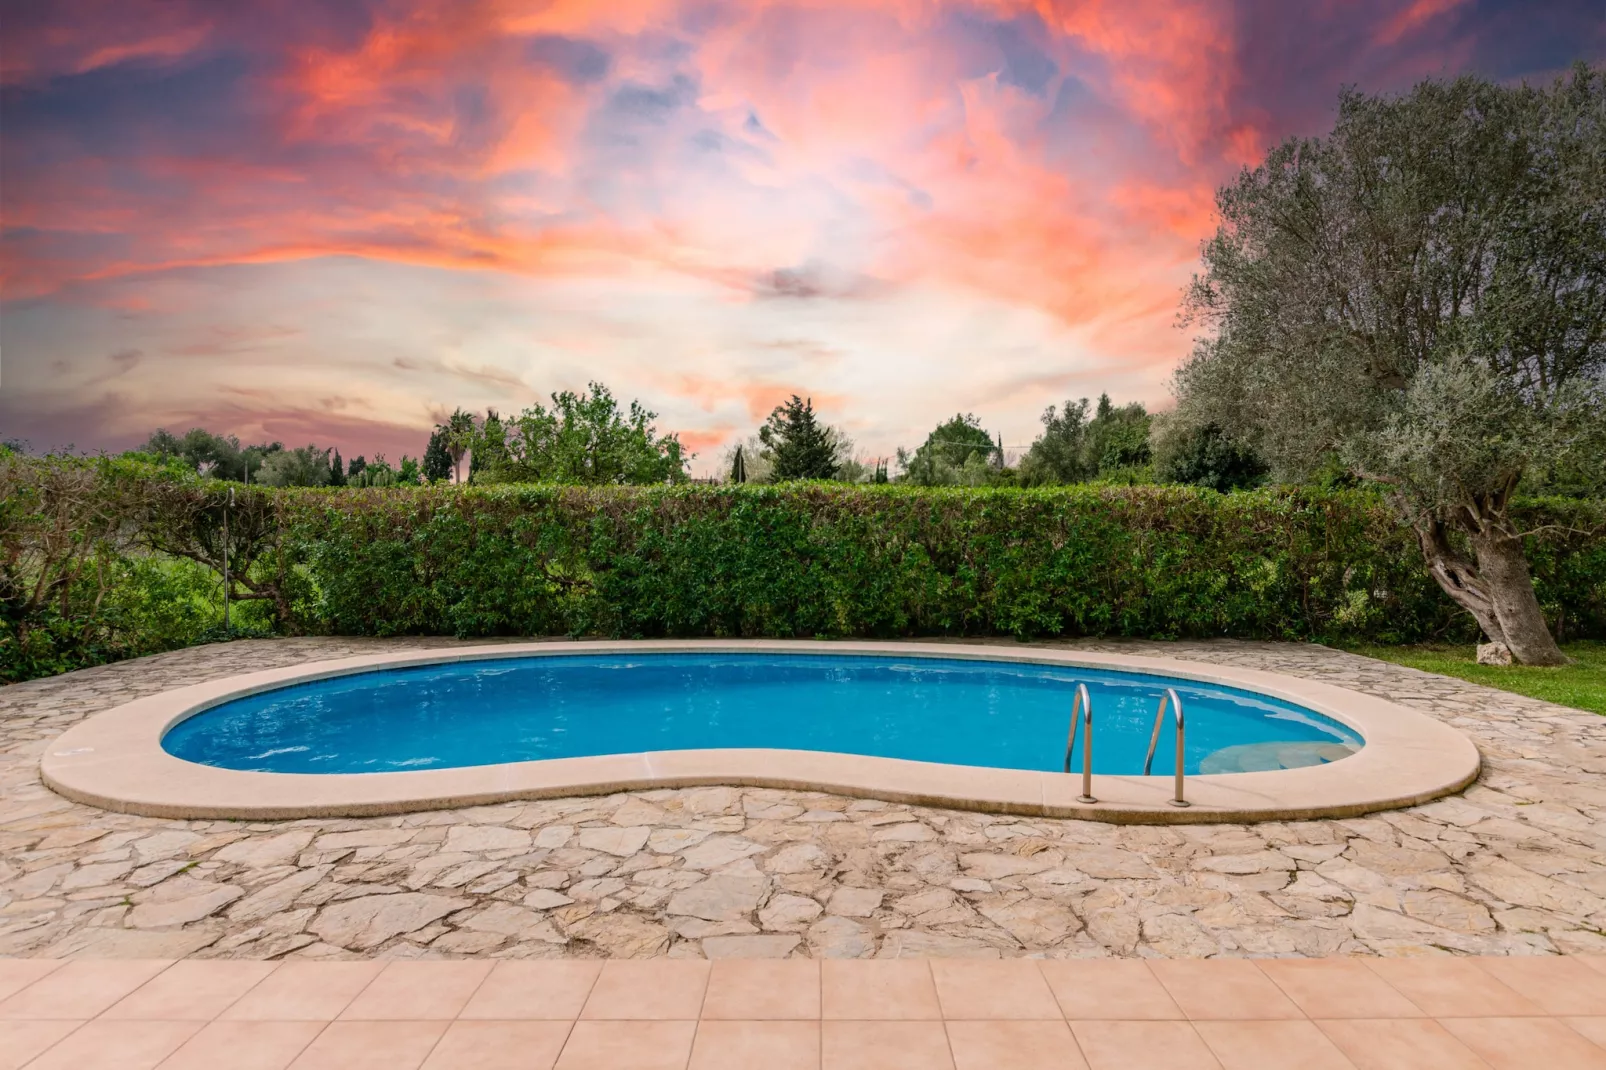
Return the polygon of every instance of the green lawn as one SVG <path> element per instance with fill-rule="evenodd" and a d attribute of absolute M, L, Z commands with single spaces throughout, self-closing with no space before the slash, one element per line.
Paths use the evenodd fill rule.
<path fill-rule="evenodd" d="M 1369 645 L 1345 648 L 1355 653 L 1399 664 L 1606 715 L 1606 642 L 1582 641 L 1563 644 L 1563 651 L 1574 660 L 1574 664 L 1557 668 L 1484 666 L 1475 662 L 1475 647 L 1435 645 L 1390 647 Z"/>

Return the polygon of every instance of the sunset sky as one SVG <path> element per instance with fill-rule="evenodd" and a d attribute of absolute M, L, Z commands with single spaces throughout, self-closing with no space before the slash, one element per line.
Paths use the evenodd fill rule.
<path fill-rule="evenodd" d="M 337 0 L 4 0 L 0 60 L 0 437 L 89 450 L 133 446 L 159 425 L 339 447 L 346 455 L 420 453 L 430 426 L 453 406 L 509 412 L 594 378 L 645 403 L 699 455 L 699 473 L 792 391 L 807 395 L 871 457 L 916 444 L 938 420 L 967 410 L 1013 445 L 1031 442 L 1045 405 L 1088 394 L 1165 404 L 1170 371 L 1190 347 L 1175 310 L 1212 220 L 1212 190 L 1282 137 L 1325 130 L 1341 85 L 1396 92 L 1422 77 L 1472 71 L 1503 80 L 1549 80 L 1574 60 L 1606 60 L 1606 5 L 1600 0 L 834 0 Z"/>

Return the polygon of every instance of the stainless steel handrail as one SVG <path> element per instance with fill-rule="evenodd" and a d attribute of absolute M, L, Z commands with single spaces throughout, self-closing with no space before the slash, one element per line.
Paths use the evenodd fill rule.
<path fill-rule="evenodd" d="M 1171 804 L 1178 807 L 1185 807 L 1189 805 L 1184 796 L 1184 732 L 1185 720 L 1182 702 L 1174 689 L 1168 688 L 1162 696 L 1147 752 L 1143 770 L 1143 776 L 1151 776 L 1151 769 L 1168 704 L 1172 710 L 1176 728 L 1176 747 L 1175 792 Z"/>
<path fill-rule="evenodd" d="M 1085 684 L 1078 683 L 1074 694 L 1070 728 L 1064 763 L 1064 772 L 1069 775 L 1072 765 L 1072 758 L 1077 736 L 1079 723 L 1085 722 L 1082 780 L 1082 793 L 1077 800 L 1084 803 L 1098 802 L 1091 792 L 1091 752 L 1093 721 L 1092 703 Z"/>

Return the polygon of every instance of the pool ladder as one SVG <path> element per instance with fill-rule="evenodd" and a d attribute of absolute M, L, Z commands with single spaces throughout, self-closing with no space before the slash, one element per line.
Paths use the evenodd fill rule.
<path fill-rule="evenodd" d="M 1174 807 L 1186 807 L 1190 805 L 1185 796 L 1184 752 L 1185 734 L 1185 717 L 1182 701 L 1174 689 L 1168 687 L 1162 696 L 1148 746 L 1143 771 L 1143 776 L 1149 776 L 1167 711 L 1172 713 L 1176 731 L 1176 756 L 1174 780 L 1174 797 L 1169 801 Z M 1085 684 L 1078 683 L 1075 689 L 1063 769 L 1066 774 L 1071 774 L 1073 755 L 1079 728 L 1083 737 L 1082 774 L 1082 793 L 1077 799 L 1083 803 L 1097 803 L 1092 793 L 1091 752 L 1092 747 L 1093 713 L 1091 699 Z"/>

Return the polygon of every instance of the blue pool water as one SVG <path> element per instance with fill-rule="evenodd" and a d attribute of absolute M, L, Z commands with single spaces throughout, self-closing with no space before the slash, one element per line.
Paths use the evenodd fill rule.
<path fill-rule="evenodd" d="M 1360 746 L 1360 737 L 1339 723 L 1296 705 L 1246 691 L 1155 676 L 1011 662 L 865 656 L 742 654 L 618 654 L 512 658 L 371 672 L 289 686 L 223 704 L 174 726 L 161 741 L 169 754 L 198 763 L 243 770 L 341 773 L 443 768 L 551 758 L 677 749 L 762 747 L 841 752 L 977 766 L 1058 771 L 1062 765 L 1074 684 L 1087 683 L 1095 711 L 1094 771 L 1139 774 L 1161 693 L 1175 686 L 1186 707 L 1186 771 L 1191 774 L 1291 767 L 1340 759 Z M 1153 768 L 1155 775 L 1174 772 L 1174 736 L 1168 720 Z"/>

